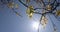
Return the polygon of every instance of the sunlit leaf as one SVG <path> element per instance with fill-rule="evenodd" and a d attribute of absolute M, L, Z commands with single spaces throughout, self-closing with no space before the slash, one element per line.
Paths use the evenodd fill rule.
<path fill-rule="evenodd" d="M 60 16 L 60 10 L 58 10 L 57 12 L 56 10 L 56 15 L 59 16 Z"/>
<path fill-rule="evenodd" d="M 47 24 L 47 20 L 49 20 L 44 16 L 43 15 L 42 20 L 43 20 L 45 24 Z"/>
<path fill-rule="evenodd" d="M 18 9 L 19 5 L 17 4 L 15 4 L 15 8 Z"/>
<path fill-rule="evenodd" d="M 14 2 L 11 2 L 6 5 L 10 8 L 14 8 Z"/>
<path fill-rule="evenodd" d="M 21 14 L 15 11 L 13 11 L 17 16 L 21 16 L 22 18 Z"/>
<path fill-rule="evenodd" d="M 45 29 L 46 25 L 45 23 L 43 26 L 42 24 L 43 29 Z"/>
<path fill-rule="evenodd" d="M 51 10 L 52 8 L 52 6 L 50 4 L 46 6 L 47 11 L 48 10 Z"/>
<path fill-rule="evenodd" d="M 34 11 L 33 6 L 29 6 L 26 11 L 27 14 L 31 19 Z"/>
<path fill-rule="evenodd" d="M 47 18 L 44 16 L 42 16 L 41 25 L 42 23 L 43 28 L 46 26 L 47 22 Z"/>

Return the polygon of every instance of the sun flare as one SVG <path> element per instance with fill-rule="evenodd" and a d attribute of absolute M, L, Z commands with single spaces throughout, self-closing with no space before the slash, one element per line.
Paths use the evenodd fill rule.
<path fill-rule="evenodd" d="M 34 29 L 36 29 L 37 31 L 39 24 L 39 22 L 33 22 L 33 24 L 32 24 Z"/>

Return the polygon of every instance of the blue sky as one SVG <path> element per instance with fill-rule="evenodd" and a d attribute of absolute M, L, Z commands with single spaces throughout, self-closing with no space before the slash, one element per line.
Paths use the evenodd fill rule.
<path fill-rule="evenodd" d="M 39 21 L 41 15 L 35 14 L 34 14 L 32 19 L 29 19 L 29 17 L 26 15 L 26 10 L 27 8 L 24 6 L 19 2 L 18 1 L 15 1 L 16 3 L 19 4 L 19 9 L 17 9 L 17 10 L 15 9 L 17 12 L 19 12 L 20 14 L 22 14 L 23 17 L 18 16 L 15 13 L 13 13 L 11 9 L 9 9 L 7 6 L 5 6 L 4 5 L 2 6 L 2 5 L 0 5 L 0 32 L 37 32 L 37 30 L 35 30 L 32 28 L 32 23 L 36 21 Z M 47 15 L 47 18 L 48 18 L 48 23 L 45 29 L 41 29 L 39 30 L 40 32 L 53 32 L 53 27 L 52 26 L 51 20 L 49 19 L 49 16 Z M 60 22 L 58 22 L 53 15 L 49 14 L 54 23 L 56 24 L 58 30 L 57 30 L 57 32 L 60 32 Z M 4 6 L 4 7 L 3 7 Z"/>

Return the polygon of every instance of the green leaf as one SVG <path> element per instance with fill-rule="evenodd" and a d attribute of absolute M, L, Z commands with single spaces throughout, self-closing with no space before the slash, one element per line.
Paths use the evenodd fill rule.
<path fill-rule="evenodd" d="M 14 8 L 14 2 L 11 2 L 6 5 L 10 8 Z"/>
<path fill-rule="evenodd" d="M 26 11 L 27 15 L 31 18 L 32 18 L 33 14 L 34 11 L 33 6 L 29 6 Z"/>
<path fill-rule="evenodd" d="M 58 10 L 57 12 L 56 10 L 56 15 L 59 16 L 60 16 L 60 10 Z"/>

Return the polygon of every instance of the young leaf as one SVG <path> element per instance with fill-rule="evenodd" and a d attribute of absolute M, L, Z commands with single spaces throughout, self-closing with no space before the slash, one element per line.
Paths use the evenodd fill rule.
<path fill-rule="evenodd" d="M 22 18 L 21 14 L 16 11 L 12 11 L 18 16 L 21 16 Z"/>
<path fill-rule="evenodd" d="M 57 12 L 56 10 L 56 15 L 59 16 L 60 16 L 60 10 L 58 10 Z"/>
<path fill-rule="evenodd" d="M 26 11 L 26 12 L 30 18 L 32 18 L 33 12 L 34 11 L 33 6 L 29 6 Z"/>
<path fill-rule="evenodd" d="M 44 16 L 42 16 L 41 23 L 43 27 L 44 29 L 47 23 L 47 18 Z"/>
<path fill-rule="evenodd" d="M 15 8 L 18 9 L 19 5 L 17 4 L 15 4 Z"/>
<path fill-rule="evenodd" d="M 52 6 L 50 4 L 46 6 L 47 11 L 48 10 L 51 10 L 52 8 Z"/>
<path fill-rule="evenodd" d="M 10 8 L 14 8 L 14 2 L 11 2 L 6 5 Z"/>

